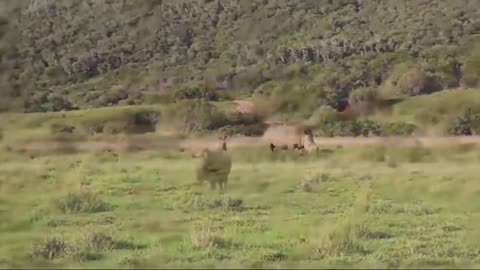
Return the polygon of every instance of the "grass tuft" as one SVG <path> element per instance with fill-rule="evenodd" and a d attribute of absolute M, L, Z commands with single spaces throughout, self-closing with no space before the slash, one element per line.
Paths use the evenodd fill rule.
<path fill-rule="evenodd" d="M 55 204 L 58 209 L 65 213 L 75 213 L 79 212 L 90 213 L 102 212 L 110 210 L 110 205 L 102 200 L 99 194 L 88 190 L 83 189 L 78 191 L 70 192 L 67 195 L 60 199 L 55 201 Z"/>
<path fill-rule="evenodd" d="M 34 244 L 32 250 L 33 256 L 51 260 L 62 257 L 69 253 L 71 250 L 71 246 L 67 243 L 63 237 L 59 236 L 48 236 L 48 237 Z"/>
<path fill-rule="evenodd" d="M 194 228 L 190 236 L 193 247 L 200 249 L 218 249 L 225 248 L 228 243 L 224 238 L 217 234 L 216 230 L 212 226 L 205 224 L 197 224 Z"/>

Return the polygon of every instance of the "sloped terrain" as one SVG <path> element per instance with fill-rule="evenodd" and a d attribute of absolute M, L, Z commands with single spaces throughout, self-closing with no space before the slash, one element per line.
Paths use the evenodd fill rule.
<path fill-rule="evenodd" d="M 361 87 L 378 87 L 384 84 L 400 62 L 414 70 L 424 72 L 435 79 L 434 85 L 420 87 L 420 92 L 434 91 L 457 86 L 461 83 L 475 85 L 477 80 L 471 78 L 478 70 L 466 64 L 472 47 L 476 43 L 480 27 L 479 2 L 475 0 L 442 1 L 424 0 L 403 1 L 355 0 L 300 0 L 209 0 L 73 1 L 18 1 L 17 17 L 11 16 L 9 26 L 16 32 L 14 56 L 6 60 L 12 68 L 8 70 L 8 81 L 11 88 L 4 88 L 10 98 L 24 99 L 23 109 L 27 111 L 45 111 L 126 104 L 155 103 L 166 99 L 161 97 L 182 89 L 175 99 L 197 97 L 215 100 L 218 95 L 225 98 L 241 93 L 271 96 L 279 103 L 279 111 L 301 111 L 299 102 L 307 103 L 308 111 L 325 103 L 342 111 L 348 102 L 349 92 Z M 287 101 L 292 103 L 291 107 L 283 106 Z"/>

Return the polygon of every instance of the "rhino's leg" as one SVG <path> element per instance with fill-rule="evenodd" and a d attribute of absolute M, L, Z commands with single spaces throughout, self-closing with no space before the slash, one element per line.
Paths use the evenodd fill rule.
<path fill-rule="evenodd" d="M 211 190 L 215 190 L 216 188 L 216 182 L 214 181 L 210 181 L 210 186 Z"/>
<path fill-rule="evenodd" d="M 221 181 L 219 184 L 220 188 L 220 192 L 221 194 L 225 193 L 226 189 L 226 181 Z"/>

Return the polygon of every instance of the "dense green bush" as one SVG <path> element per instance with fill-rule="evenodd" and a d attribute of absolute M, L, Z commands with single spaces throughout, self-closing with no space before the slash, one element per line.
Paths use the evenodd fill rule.
<path fill-rule="evenodd" d="M 330 122 L 320 128 L 320 134 L 324 136 L 330 136 L 328 137 L 337 136 L 351 136 L 355 137 L 360 136 L 378 136 L 382 134 L 381 125 L 371 120 L 347 120 L 345 121 L 338 121 Z"/>
<path fill-rule="evenodd" d="M 468 56 L 465 62 L 463 69 L 462 84 L 467 87 L 480 87 L 480 46 L 476 46 Z"/>
<path fill-rule="evenodd" d="M 229 113 L 225 113 L 209 102 L 199 99 L 192 100 L 184 100 L 174 105 L 169 108 L 165 117 L 171 120 L 177 124 L 177 127 L 187 133 L 192 133 L 210 131 L 221 131 L 230 134 L 239 134 L 247 136 L 259 136 L 263 134 L 267 127 L 267 126 L 264 122 L 265 118 L 262 114 L 257 112 L 249 113 L 241 113 L 235 112 Z"/>
<path fill-rule="evenodd" d="M 43 112 L 48 112 L 69 111 L 79 109 L 75 106 L 68 100 L 62 97 L 56 96 L 51 96 L 47 94 L 39 94 L 41 95 L 25 100 L 24 105 L 26 113 Z"/>
<path fill-rule="evenodd" d="M 378 93 L 376 89 L 371 87 L 366 87 L 368 88 L 359 88 L 351 92 L 349 98 L 349 104 L 352 105 L 362 104 L 363 103 L 375 105 L 379 97 L 378 98 Z"/>
<path fill-rule="evenodd" d="M 379 99 L 380 99 L 379 95 L 378 90 L 372 87 L 365 88 L 360 88 L 356 89 L 351 92 L 349 97 L 348 102 L 350 106 L 354 111 L 363 112 L 367 112 L 371 111 L 376 108 L 379 103 Z"/>
<path fill-rule="evenodd" d="M 408 96 L 414 96 L 424 94 L 429 94 L 436 91 L 441 90 L 437 85 L 435 80 L 432 75 L 417 67 L 415 67 L 405 73 L 400 77 L 397 85 L 399 93 Z"/>
<path fill-rule="evenodd" d="M 178 103 L 174 106 L 170 108 L 169 115 L 171 115 L 171 119 L 179 125 L 179 128 L 188 133 L 210 130 L 215 130 L 225 126 L 228 124 L 228 119 L 226 115 L 209 102 L 197 99 L 198 100 L 185 100 Z"/>
<path fill-rule="evenodd" d="M 66 133 L 70 134 L 74 132 L 75 128 L 75 126 L 62 123 L 52 123 L 50 127 L 51 133 L 53 134 Z"/>
<path fill-rule="evenodd" d="M 87 119 L 82 121 L 83 128 L 90 134 L 117 134 L 121 133 L 130 134 L 140 134 L 142 133 L 155 132 L 157 124 L 160 118 L 160 112 L 149 110 L 136 110 L 132 111 L 120 112 L 111 116 L 107 114 L 103 116 L 101 115 L 92 119 Z"/>
<path fill-rule="evenodd" d="M 322 127 L 331 122 L 333 122 L 339 120 L 338 112 L 333 108 L 331 106 L 325 105 L 326 106 L 321 106 L 313 112 L 309 119 L 307 120 L 307 124 L 314 127 Z"/>
<path fill-rule="evenodd" d="M 343 85 L 337 85 L 339 86 L 323 88 L 319 91 L 318 97 L 324 104 L 329 106 L 337 110 L 338 111 L 343 111 L 348 105 L 348 98 L 351 90 L 350 90 L 349 86 Z"/>
<path fill-rule="evenodd" d="M 406 136 L 411 135 L 417 130 L 417 126 L 413 124 L 409 123 L 399 122 L 390 122 L 392 123 L 387 123 L 382 125 L 382 135 L 385 136 Z"/>
<path fill-rule="evenodd" d="M 219 100 L 219 96 L 216 91 L 196 86 L 197 87 L 186 87 L 181 89 L 176 92 L 174 96 L 175 100 L 194 99 L 202 99 L 208 101 L 217 101 Z"/>
<path fill-rule="evenodd" d="M 360 136 L 407 136 L 412 135 L 414 131 L 418 128 L 412 124 L 401 122 L 396 122 L 383 124 L 367 119 L 363 120 L 353 119 L 355 120 L 333 121 L 329 122 L 318 128 L 320 135 L 327 136 L 351 136 L 355 137 Z"/>
<path fill-rule="evenodd" d="M 65 196 L 54 201 L 55 206 L 60 210 L 65 213 L 75 213 L 79 212 L 92 213 L 108 211 L 110 209 L 110 205 L 102 200 L 100 194 L 93 192 L 89 190 L 77 190 L 79 191 L 70 192 Z"/>
<path fill-rule="evenodd" d="M 246 124 L 236 125 L 228 125 L 220 129 L 220 130 L 223 134 L 230 135 L 235 135 L 239 134 L 239 135 L 256 137 L 258 136 L 262 136 L 265 132 L 268 127 L 269 126 L 263 123 L 253 123 L 255 124 L 250 124 L 244 125 Z"/>
<path fill-rule="evenodd" d="M 461 135 L 468 136 L 480 134 L 480 113 L 474 113 L 471 109 L 467 109 L 465 113 L 459 116 L 454 120 L 450 123 L 448 132 L 452 135 Z"/>
<path fill-rule="evenodd" d="M 49 90 L 80 107 L 143 103 L 142 95 L 132 96 L 132 92 L 146 95 L 145 89 L 157 90 L 160 82 L 176 81 L 163 89 L 176 89 L 193 83 L 207 82 L 207 89 L 225 89 L 250 93 L 267 83 L 284 84 L 303 84 L 297 93 L 288 95 L 295 105 L 284 110 L 304 109 L 304 102 L 312 102 L 311 112 L 320 105 L 329 105 L 340 111 L 347 105 L 349 93 L 356 88 L 375 87 L 383 83 L 395 65 L 403 62 L 416 63 L 423 72 L 411 72 L 399 80 L 402 91 L 408 94 L 431 92 L 436 88 L 427 87 L 430 76 L 444 87 L 455 87 L 461 76 L 464 85 L 477 85 L 475 61 L 459 58 L 463 50 L 475 42 L 478 0 L 463 0 L 460 6 L 451 1 L 413 0 L 403 4 L 380 1 L 369 4 L 364 1 L 308 1 L 300 0 L 260 1 L 218 0 L 214 1 L 194 0 L 129 2 L 125 1 L 92 1 L 84 5 L 71 0 L 59 2 L 19 1 L 20 9 L 8 13 L 11 17 L 3 20 L 0 26 L 8 25 L 12 20 L 13 32 L 2 26 L 0 34 L 7 42 L 2 43 L 2 74 L 0 90 L 3 98 L 22 99 L 43 90 Z M 26 111 L 57 110 L 57 105 L 43 105 L 46 101 L 24 103 Z M 179 97 L 199 97 L 214 100 L 212 93 L 186 89 Z M 132 91 L 111 91 L 111 85 L 135 85 Z M 450 62 L 464 62 L 463 76 L 458 75 Z M 89 18 L 96 18 L 95 23 L 84 23 Z M 88 98 L 90 92 L 96 92 L 97 98 Z M 314 84 L 319 90 L 309 93 Z M 43 23 L 46 17 L 50 23 Z M 423 16 L 418 16 L 419 8 Z"/>

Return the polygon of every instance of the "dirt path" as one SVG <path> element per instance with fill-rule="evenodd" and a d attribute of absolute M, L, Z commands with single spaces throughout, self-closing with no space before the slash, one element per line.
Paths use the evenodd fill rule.
<path fill-rule="evenodd" d="M 194 153 L 200 151 L 205 148 L 215 149 L 221 147 L 218 138 L 213 136 L 195 139 L 172 140 L 167 143 L 153 140 L 140 140 L 109 142 L 107 141 L 90 141 L 73 143 L 53 142 L 33 142 L 21 145 L 16 145 L 8 147 L 11 151 L 40 155 L 53 155 L 61 153 L 91 152 L 93 151 L 112 150 L 116 152 L 133 152 L 151 150 L 179 149 L 182 148 Z M 469 143 L 476 144 L 480 144 L 480 136 L 473 136 L 469 137 L 412 137 L 394 138 L 372 137 L 349 137 L 321 138 L 317 137 L 315 141 L 320 148 L 340 145 L 344 146 L 385 144 L 390 145 L 412 145 L 420 142 L 423 146 L 444 145 L 456 145 Z M 229 148 L 233 148 L 249 146 L 265 147 L 267 149 L 270 142 L 277 144 L 286 144 L 291 145 L 296 142 L 294 137 L 288 136 L 285 130 L 277 130 L 268 132 L 262 137 L 233 137 L 229 139 L 228 144 Z"/>

